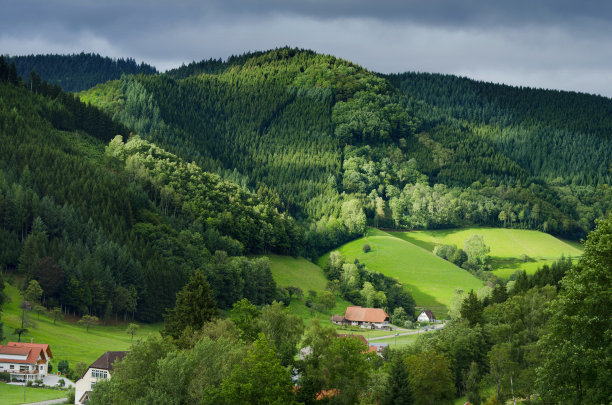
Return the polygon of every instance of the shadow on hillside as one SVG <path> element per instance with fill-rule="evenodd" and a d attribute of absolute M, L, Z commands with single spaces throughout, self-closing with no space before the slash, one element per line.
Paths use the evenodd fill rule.
<path fill-rule="evenodd" d="M 531 262 L 536 262 L 536 260 L 532 258 L 527 258 L 527 260 L 522 259 L 518 258 L 496 257 L 491 257 L 489 263 L 493 270 L 502 269 L 517 269 L 517 270 L 521 268 L 523 264 Z"/>
<path fill-rule="evenodd" d="M 409 232 L 388 232 L 392 235 L 400 239 L 413 244 L 431 252 L 432 252 L 437 243 L 432 242 L 420 240 L 411 236 Z"/>
<path fill-rule="evenodd" d="M 440 319 L 446 318 L 448 311 L 448 307 L 429 294 L 425 293 L 421 290 L 412 284 L 400 283 L 406 291 L 409 291 L 415 300 L 416 304 L 415 311 L 415 317 L 419 315 L 421 309 L 429 309 L 433 311 L 436 316 Z"/>

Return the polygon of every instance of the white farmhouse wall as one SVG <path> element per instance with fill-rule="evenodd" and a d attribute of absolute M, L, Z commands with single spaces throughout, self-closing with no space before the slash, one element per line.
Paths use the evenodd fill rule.
<path fill-rule="evenodd" d="M 85 374 L 81 379 L 76 382 L 75 387 L 75 404 L 81 404 L 80 400 L 85 392 L 91 391 L 94 385 L 99 381 L 104 380 L 104 378 L 96 377 L 92 376 L 98 372 L 103 372 L 107 373 L 107 379 L 110 379 L 110 372 L 104 370 L 89 368 Z"/>
<path fill-rule="evenodd" d="M 423 312 L 418 316 L 417 321 L 420 322 L 428 322 L 430 321 L 427 315 Z"/>

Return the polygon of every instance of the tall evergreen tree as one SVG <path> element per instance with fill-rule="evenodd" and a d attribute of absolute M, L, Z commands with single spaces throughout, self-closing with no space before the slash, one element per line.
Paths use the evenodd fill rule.
<path fill-rule="evenodd" d="M 387 405 L 410 405 L 414 403 L 413 393 L 410 386 L 409 376 L 410 372 L 405 361 L 404 356 L 399 353 L 396 353 L 391 361 L 389 372 L 389 378 L 387 384 L 387 389 L 384 404 Z"/>
<path fill-rule="evenodd" d="M 470 326 L 473 326 L 479 323 L 482 323 L 483 307 L 482 302 L 478 298 L 474 290 L 470 290 L 468 294 L 464 299 L 460 311 L 461 317 L 466 320 L 467 320 Z"/>
<path fill-rule="evenodd" d="M 175 338 L 179 338 L 185 329 L 189 327 L 194 331 L 198 331 L 205 323 L 210 321 L 216 317 L 218 313 L 215 300 L 211 296 L 210 287 L 203 273 L 198 270 L 191 277 L 188 283 L 177 293 L 175 306 L 164 315 L 164 327 L 163 334 Z"/>

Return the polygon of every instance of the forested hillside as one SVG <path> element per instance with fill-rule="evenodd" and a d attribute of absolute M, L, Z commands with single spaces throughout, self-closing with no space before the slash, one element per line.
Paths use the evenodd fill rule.
<path fill-rule="evenodd" d="M 30 55 L 9 57 L 8 62 L 14 62 L 19 76 L 27 79 L 33 70 L 44 80 L 51 84 L 59 85 L 64 90 L 68 92 L 76 92 L 88 89 L 98 84 L 113 80 L 118 79 L 124 74 L 154 74 L 158 71 L 153 67 L 144 63 L 137 64 L 134 59 L 126 58 L 113 59 L 95 54 L 82 52 L 78 54 L 64 55 L 51 54 L 43 55 Z"/>
<path fill-rule="evenodd" d="M 51 257 L 65 275 L 61 277 L 72 297 L 49 297 L 77 312 L 108 313 L 117 292 L 137 299 L 130 311 L 145 320 L 158 319 L 196 267 L 204 270 L 222 309 L 244 296 L 257 302 L 271 301 L 277 292 L 264 261 L 249 261 L 240 255 L 271 252 L 315 257 L 363 234 L 367 226 L 421 229 L 482 225 L 537 229 L 571 238 L 580 238 L 611 208 L 612 194 L 609 185 L 610 146 L 607 134 L 609 99 L 561 92 L 559 99 L 549 92 L 501 87 L 496 97 L 495 86 L 425 75 L 379 76 L 349 62 L 313 52 L 285 48 L 187 65 L 163 75 L 126 75 L 73 96 L 44 81 L 35 73 L 20 80 L 15 63 L 0 62 L 4 147 L 2 151 L 2 241 L 13 249 L 3 250 L 2 265 L 32 277 L 40 260 Z M 504 133 L 524 137 L 526 153 L 500 141 Z M 260 274 L 265 286 L 235 281 L 250 278 L 243 273 Z M 566 114 L 581 116 L 594 109 L 593 125 L 588 119 L 567 120 Z M 106 242 L 123 253 L 95 253 Z M 72 235 L 63 214 L 84 229 Z M 539 161 L 551 170 L 537 170 L 523 160 Z M 571 109 L 578 102 L 590 103 L 584 114 Z M 574 156 L 580 176 L 573 176 L 570 156 Z M 551 140 L 542 140 L 540 129 L 550 131 Z M 127 264 L 114 263 L 109 257 L 123 257 Z M 75 245 L 88 254 L 74 254 Z M 594 157 L 586 158 L 591 144 Z"/>
<path fill-rule="evenodd" d="M 254 194 L 182 160 L 135 136 L 125 143 L 116 133 L 128 134 L 125 127 L 112 121 L 98 109 L 83 104 L 77 98 L 43 82 L 33 88 L 8 73 L 13 70 L 0 58 L 0 137 L 4 146 L 0 154 L 0 266 L 28 280 L 37 280 L 43 289 L 43 301 L 47 307 L 59 306 L 75 314 L 93 314 L 103 318 L 118 313 L 150 321 L 160 319 L 165 309 L 173 306 L 176 293 L 196 269 L 205 271 L 220 309 L 244 297 L 255 303 L 269 303 L 278 295 L 267 261 L 246 259 L 242 254 L 272 252 L 295 254 L 300 248 L 300 232 L 294 221 L 277 207 L 270 196 Z"/>
<path fill-rule="evenodd" d="M 489 138 L 498 149 L 529 171 L 530 175 L 549 181 L 575 185 L 587 185 L 610 184 L 612 177 L 610 170 L 612 158 L 612 100 L 605 97 L 562 91 L 524 88 L 481 82 L 449 75 L 418 73 L 406 73 L 387 77 L 402 92 L 437 108 L 435 114 L 444 114 L 467 124 L 482 137 Z"/>
<path fill-rule="evenodd" d="M 83 99 L 99 106 L 136 133 L 182 157 L 254 191 L 267 190 L 278 195 L 280 205 L 308 227 L 304 251 L 311 257 L 362 233 L 366 224 L 397 228 L 424 229 L 479 225 L 536 229 L 574 239 L 582 238 L 611 207 L 610 166 L 612 155 L 609 132 L 611 100 L 595 96 L 488 85 L 445 76 L 408 74 L 381 77 L 349 62 L 331 56 L 286 48 L 231 57 L 227 61 L 209 60 L 180 67 L 161 76 L 127 76 L 80 94 Z"/>

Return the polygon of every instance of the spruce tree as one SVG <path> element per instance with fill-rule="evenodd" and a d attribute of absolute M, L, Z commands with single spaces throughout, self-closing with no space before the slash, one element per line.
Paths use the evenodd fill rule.
<path fill-rule="evenodd" d="M 183 332 L 188 327 L 195 331 L 200 329 L 205 323 L 210 321 L 217 316 L 217 309 L 215 300 L 212 298 L 210 287 L 202 271 L 196 271 L 191 277 L 188 283 L 177 293 L 175 306 L 172 310 L 168 310 L 164 317 L 165 324 L 163 334 L 177 339 Z"/>
<path fill-rule="evenodd" d="M 387 395 L 384 401 L 384 405 L 409 405 L 414 403 L 413 393 L 409 383 L 409 371 L 404 358 L 401 354 L 397 354 L 392 358 L 389 376 L 387 384 Z"/>
<path fill-rule="evenodd" d="M 483 304 L 477 297 L 476 293 L 472 289 L 464 299 L 460 311 L 462 318 L 467 320 L 470 326 L 473 326 L 479 323 L 482 323 L 483 308 Z"/>

